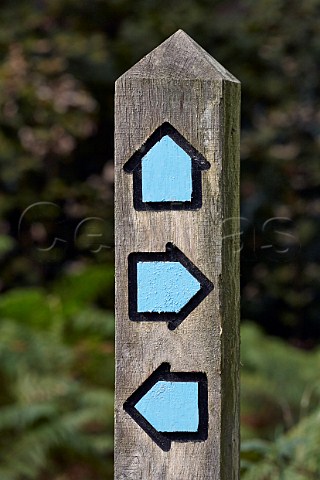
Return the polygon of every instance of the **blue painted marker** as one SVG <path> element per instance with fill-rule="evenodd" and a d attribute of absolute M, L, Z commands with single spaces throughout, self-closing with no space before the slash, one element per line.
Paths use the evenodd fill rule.
<path fill-rule="evenodd" d="M 167 321 L 169 329 L 174 330 L 202 301 L 213 289 L 213 285 L 205 275 L 172 243 L 166 243 L 166 252 L 135 252 L 130 254 L 128 260 L 129 309 L 129 319 L 135 321 Z"/>
<path fill-rule="evenodd" d="M 124 409 L 135 421 L 152 439 L 162 450 L 166 451 L 170 450 L 172 441 L 186 442 L 191 441 L 206 441 L 208 434 L 208 383 L 206 375 L 201 372 L 171 372 L 169 363 L 163 363 L 148 377 L 127 400 L 124 404 Z"/>
<path fill-rule="evenodd" d="M 159 432 L 197 432 L 199 425 L 198 385 L 198 382 L 180 382 L 158 381 L 135 406 L 141 415 Z"/>
<path fill-rule="evenodd" d="M 158 143 L 156 143 L 142 159 L 142 202 L 156 202 L 191 201 L 192 191 L 192 164 L 190 156 L 166 134 Z"/>
<path fill-rule="evenodd" d="M 159 313 L 166 312 L 173 312 L 178 313 L 201 288 L 199 281 L 179 262 L 159 261 L 153 262 L 138 262 L 137 267 L 137 312 L 155 312 Z"/>
<path fill-rule="evenodd" d="M 202 207 L 202 187 L 201 172 L 210 168 L 210 165 L 200 152 L 195 149 L 173 126 L 166 122 L 155 130 L 142 146 L 132 156 L 124 165 L 125 172 L 133 174 L 133 203 L 136 210 L 194 210 Z"/>

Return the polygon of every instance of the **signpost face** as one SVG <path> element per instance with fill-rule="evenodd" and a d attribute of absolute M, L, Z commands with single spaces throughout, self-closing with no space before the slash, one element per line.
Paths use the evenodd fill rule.
<path fill-rule="evenodd" d="M 238 254 L 239 120 L 240 86 L 238 81 L 190 38 L 180 30 L 123 75 L 116 83 L 115 154 L 116 310 L 115 480 L 239 480 L 239 261 Z"/>

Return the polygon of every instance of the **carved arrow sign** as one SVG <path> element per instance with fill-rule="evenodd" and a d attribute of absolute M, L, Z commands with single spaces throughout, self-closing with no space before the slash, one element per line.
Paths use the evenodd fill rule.
<path fill-rule="evenodd" d="M 207 378 L 204 373 L 196 372 L 171 372 L 169 363 L 162 363 L 151 375 L 127 400 L 124 405 L 125 410 L 162 450 L 170 451 L 172 441 L 184 442 L 193 441 L 203 441 L 207 439 L 208 433 L 208 393 Z"/>
<path fill-rule="evenodd" d="M 165 122 L 155 131 L 141 148 L 135 153 L 124 166 L 125 172 L 133 174 L 134 206 L 136 210 L 195 210 L 202 207 L 202 192 L 201 171 L 209 169 L 211 164 L 169 123 Z"/>
<path fill-rule="evenodd" d="M 213 290 L 213 285 L 197 267 L 172 243 L 167 243 L 165 252 L 145 252 L 131 253 L 128 258 L 129 292 L 129 318 L 134 321 L 167 321 L 169 330 L 174 330 L 201 302 Z"/>

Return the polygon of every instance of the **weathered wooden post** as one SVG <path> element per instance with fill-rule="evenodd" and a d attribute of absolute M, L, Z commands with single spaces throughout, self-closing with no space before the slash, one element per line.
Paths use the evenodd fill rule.
<path fill-rule="evenodd" d="M 185 33 L 180 30 L 129 70 L 116 83 L 115 153 L 116 309 L 115 480 L 239 480 L 239 261 L 238 257 L 239 127 L 240 83 Z"/>

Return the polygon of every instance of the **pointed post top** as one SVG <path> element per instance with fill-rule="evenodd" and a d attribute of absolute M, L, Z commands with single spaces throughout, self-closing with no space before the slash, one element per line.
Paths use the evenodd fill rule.
<path fill-rule="evenodd" d="M 180 29 L 143 58 L 125 73 L 122 77 L 131 78 L 164 78 L 194 80 L 200 79 L 211 80 L 223 80 L 231 82 L 240 83 L 237 79 L 189 36 L 182 30 Z"/>

